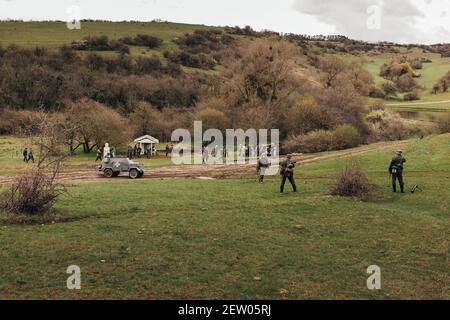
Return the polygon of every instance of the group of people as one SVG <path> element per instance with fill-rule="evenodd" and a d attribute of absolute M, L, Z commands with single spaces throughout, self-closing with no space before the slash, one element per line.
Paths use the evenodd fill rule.
<path fill-rule="evenodd" d="M 292 187 L 294 192 L 297 192 L 297 188 L 294 177 L 294 169 L 296 166 L 296 161 L 293 160 L 292 155 L 287 155 L 286 159 L 280 163 L 280 170 L 281 180 L 280 189 L 280 193 L 284 193 L 284 190 L 286 182 L 288 180 Z M 257 164 L 258 179 L 259 183 L 263 183 L 265 175 L 267 170 L 271 164 L 268 158 L 272 155 L 270 153 L 264 152 L 260 157 Z"/>
<path fill-rule="evenodd" d="M 403 154 L 404 151 L 398 150 L 393 158 L 390 163 L 388 170 L 392 178 L 392 188 L 394 193 L 398 192 L 397 191 L 397 180 L 400 187 L 401 193 L 405 193 L 405 186 L 403 176 L 404 164 L 406 163 L 406 159 Z M 285 160 L 280 163 L 280 174 L 281 176 L 280 193 L 284 193 L 284 190 L 286 181 L 289 181 L 292 187 L 294 192 L 297 192 L 297 188 L 294 177 L 294 170 L 296 166 L 296 161 L 292 160 L 292 155 L 288 155 Z M 270 166 L 269 158 L 271 154 L 263 153 L 260 157 L 257 165 L 258 179 L 259 183 L 263 183 L 266 171 Z"/>
<path fill-rule="evenodd" d="M 130 146 L 128 146 L 127 153 L 127 158 L 131 160 L 134 158 L 141 158 L 142 154 L 148 158 L 157 154 L 156 147 L 152 146 L 153 147 L 146 149 L 143 154 L 142 149 L 139 145 L 135 145 L 134 148 Z M 104 147 L 99 147 L 97 150 L 97 156 L 95 161 L 101 161 L 105 158 L 112 158 L 116 157 L 116 151 L 114 147 L 109 147 L 108 143 L 106 143 Z"/>
<path fill-rule="evenodd" d="M 276 155 L 277 149 L 274 144 L 261 146 L 257 145 L 253 146 L 249 144 L 244 145 L 240 144 L 237 149 L 237 151 L 239 158 L 252 158 L 265 154 L 270 156 L 272 155 Z M 219 160 L 219 161 L 234 156 L 234 153 L 232 149 L 226 148 L 216 145 L 214 147 L 206 146 L 206 145 L 202 147 L 202 151 L 203 163 L 208 163 L 210 157 L 212 157 Z"/>
<path fill-rule="evenodd" d="M 23 151 L 23 161 L 27 163 L 31 161 L 34 163 L 35 162 L 33 152 L 31 148 L 26 147 Z"/>
<path fill-rule="evenodd" d="M 116 155 L 116 151 L 114 147 L 109 147 L 109 144 L 107 142 L 103 148 L 99 147 L 98 147 L 97 151 L 96 160 L 94 161 L 101 161 L 105 158 L 114 158 Z"/>
<path fill-rule="evenodd" d="M 155 156 L 157 155 L 157 151 L 154 145 L 152 145 L 147 148 L 142 149 L 142 147 L 138 144 L 137 144 L 132 148 L 130 145 L 128 148 L 127 155 L 130 160 L 136 157 L 139 158 L 143 156 L 147 158 L 150 158 L 151 156 Z"/>

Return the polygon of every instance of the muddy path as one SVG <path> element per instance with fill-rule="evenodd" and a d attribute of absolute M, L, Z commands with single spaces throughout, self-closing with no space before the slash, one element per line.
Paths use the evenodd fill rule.
<path fill-rule="evenodd" d="M 246 164 L 228 164 L 206 165 L 183 165 L 159 167 L 146 169 L 143 179 L 147 180 L 156 179 L 181 179 L 185 178 L 216 179 L 235 178 L 256 175 L 256 164 Z M 353 149 L 327 153 L 310 155 L 294 155 L 294 159 L 296 160 L 299 166 L 326 160 L 350 157 L 372 152 L 406 147 L 416 142 L 416 140 L 409 140 L 392 143 L 372 145 L 360 147 Z M 71 172 L 60 174 L 59 181 L 66 184 L 71 184 L 104 181 L 128 181 L 128 177 L 124 174 L 118 178 L 107 179 L 97 173 L 94 166 L 88 170 Z M 9 184 L 14 180 L 14 177 L 0 176 L 0 185 Z"/>

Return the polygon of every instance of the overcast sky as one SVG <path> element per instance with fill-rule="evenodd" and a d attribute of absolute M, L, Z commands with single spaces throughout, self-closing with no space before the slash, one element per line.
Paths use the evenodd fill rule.
<path fill-rule="evenodd" d="M 352 38 L 373 41 L 385 40 L 406 43 L 427 43 L 450 42 L 450 0 L 122 0 L 0 0 L 0 19 L 49 20 L 69 20 L 68 8 L 74 5 L 80 7 L 81 19 L 132 20 L 148 21 L 158 19 L 170 21 L 211 25 L 250 25 L 257 30 L 268 29 L 280 32 L 289 32 L 301 34 L 342 34 Z"/>

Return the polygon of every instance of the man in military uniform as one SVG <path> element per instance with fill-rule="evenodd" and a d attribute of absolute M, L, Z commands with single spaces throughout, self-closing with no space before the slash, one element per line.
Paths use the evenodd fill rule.
<path fill-rule="evenodd" d="M 292 156 L 288 155 L 286 160 L 282 162 L 281 163 L 281 170 L 280 168 L 281 180 L 280 193 L 284 193 L 284 187 L 287 179 L 288 179 L 292 186 L 294 192 L 297 192 L 297 189 L 294 178 L 294 170 L 296 163 L 296 162 L 292 160 Z"/>
<path fill-rule="evenodd" d="M 401 189 L 401 193 L 404 193 L 404 185 L 403 174 L 404 164 L 406 160 L 403 155 L 403 152 L 399 150 L 394 157 L 391 162 L 389 168 L 389 172 L 392 176 L 392 180 L 393 192 L 397 192 L 396 180 L 397 181 L 398 180 Z"/>

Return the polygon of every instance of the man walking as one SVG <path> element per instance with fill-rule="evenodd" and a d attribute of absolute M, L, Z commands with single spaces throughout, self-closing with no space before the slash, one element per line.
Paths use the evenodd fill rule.
<path fill-rule="evenodd" d="M 286 180 L 290 180 L 289 181 L 292 186 L 294 192 L 297 192 L 297 189 L 294 178 L 294 170 L 296 163 L 296 162 L 292 160 L 292 156 L 288 155 L 286 160 L 281 163 L 281 168 L 280 172 L 281 176 L 281 180 L 280 193 L 283 193 Z"/>
<path fill-rule="evenodd" d="M 398 181 L 401 189 L 401 193 L 404 193 L 404 185 L 403 174 L 404 164 L 406 161 L 401 150 L 399 150 L 394 157 L 391 162 L 389 168 L 389 173 L 390 173 L 392 177 L 392 181 L 393 193 L 397 192 L 397 179 Z"/>

